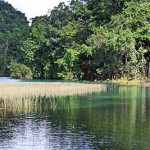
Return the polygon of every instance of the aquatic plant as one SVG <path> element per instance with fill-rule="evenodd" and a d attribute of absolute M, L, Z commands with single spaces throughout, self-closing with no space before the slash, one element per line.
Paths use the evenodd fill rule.
<path fill-rule="evenodd" d="M 62 82 L 29 82 L 25 82 L 23 83 L 1 83 L 0 86 L 0 98 L 3 99 L 19 99 L 33 97 L 37 97 L 41 96 L 52 97 L 61 96 L 82 94 L 95 92 L 102 91 L 106 89 L 106 86 L 101 84 L 92 84 L 80 83 Z"/>

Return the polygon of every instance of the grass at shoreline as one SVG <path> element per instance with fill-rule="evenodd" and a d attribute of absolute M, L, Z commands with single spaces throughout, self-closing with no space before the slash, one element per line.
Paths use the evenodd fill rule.
<path fill-rule="evenodd" d="M 110 83 L 112 83 L 124 86 L 137 86 L 146 87 L 150 87 L 150 82 L 147 80 L 140 80 L 136 79 L 132 80 L 129 80 L 125 78 L 121 78 L 123 79 L 112 80 L 108 80 L 100 82 L 103 83 L 107 83 L 105 84 Z"/>
<path fill-rule="evenodd" d="M 49 97 L 63 96 L 72 95 L 78 95 L 90 93 L 95 92 L 102 91 L 106 90 L 106 86 L 101 84 L 91 84 L 81 83 L 77 83 L 53 82 L 36 82 L 38 83 L 30 82 L 26 82 L 22 83 L 0 83 L 0 98 L 3 99 L 20 99 L 24 98 L 44 96 Z"/>

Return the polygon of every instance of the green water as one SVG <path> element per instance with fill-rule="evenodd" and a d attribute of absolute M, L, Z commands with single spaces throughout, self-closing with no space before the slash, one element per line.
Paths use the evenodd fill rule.
<path fill-rule="evenodd" d="M 128 150 L 132 149 L 139 150 L 150 150 L 150 88 L 132 87 L 121 87 L 110 85 L 107 90 L 108 91 L 79 96 L 51 98 L 46 98 L 42 97 L 38 99 L 32 99 L 16 101 L 10 101 L 12 100 L 5 101 L 1 100 L 0 105 L 0 150 L 65 150 L 103 150 Z"/>

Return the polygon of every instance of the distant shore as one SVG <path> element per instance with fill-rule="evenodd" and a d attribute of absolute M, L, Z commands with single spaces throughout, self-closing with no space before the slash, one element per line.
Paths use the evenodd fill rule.
<path fill-rule="evenodd" d="M 118 79 L 116 80 L 109 80 L 101 81 L 101 83 L 112 83 L 124 86 L 139 86 L 146 87 L 150 87 L 150 83 L 149 80 L 145 80 L 141 79 L 143 80 L 137 79 L 132 80 L 124 79 Z"/>

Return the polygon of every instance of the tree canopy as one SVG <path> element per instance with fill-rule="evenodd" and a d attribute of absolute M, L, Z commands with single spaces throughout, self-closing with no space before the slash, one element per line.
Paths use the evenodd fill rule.
<path fill-rule="evenodd" d="M 23 13 L 19 11 L 14 9 L 11 5 L 1 0 L 0 1 L 0 71 L 2 75 L 8 74 L 7 73 L 7 65 L 13 60 L 19 61 L 20 57 L 20 46 L 23 40 L 24 41 L 28 36 L 29 32 L 29 28 L 27 19 Z"/>
<path fill-rule="evenodd" d="M 6 71 L 12 70 L 11 65 L 15 63 L 25 67 L 29 68 L 32 75 L 35 78 L 63 79 L 80 80 L 96 80 L 113 79 L 125 77 L 129 79 L 132 79 L 144 77 L 149 77 L 150 73 L 150 2 L 147 0 L 72 0 L 69 5 L 61 3 L 50 12 L 52 13 L 32 19 L 32 24 L 30 27 L 24 14 L 16 10 L 9 4 L 1 0 L 0 4 L 0 68 L 2 76 L 6 73 L 10 75 L 12 74 Z"/>

